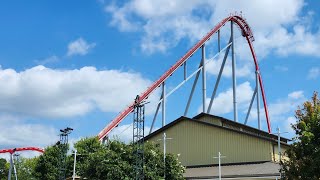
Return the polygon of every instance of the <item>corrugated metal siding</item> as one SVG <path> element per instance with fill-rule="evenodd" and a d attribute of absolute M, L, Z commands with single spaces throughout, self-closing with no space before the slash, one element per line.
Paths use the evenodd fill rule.
<path fill-rule="evenodd" d="M 203 116 L 205 117 L 202 117 L 196 120 L 198 120 L 204 122 L 210 123 L 213 124 L 220 126 L 222 126 L 222 123 L 220 119 L 215 118 L 207 116 Z"/>
<path fill-rule="evenodd" d="M 200 165 L 217 164 L 217 159 L 213 159 L 214 156 L 217 156 L 219 151 L 227 158 L 222 159 L 222 163 L 254 162 L 255 161 L 272 161 L 272 146 L 271 142 L 244 134 L 242 134 L 232 131 L 216 127 L 206 125 L 187 120 L 184 120 L 165 131 L 168 138 L 174 138 L 171 140 L 167 140 L 167 152 L 176 154 L 180 154 L 179 160 L 186 166 Z M 154 136 L 150 139 L 155 141 L 162 138 L 162 133 Z M 161 149 L 163 149 L 162 142 L 157 141 L 160 143 Z"/>

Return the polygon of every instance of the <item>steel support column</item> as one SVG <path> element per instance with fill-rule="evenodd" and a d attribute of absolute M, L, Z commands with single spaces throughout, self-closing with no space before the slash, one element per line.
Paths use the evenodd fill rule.
<path fill-rule="evenodd" d="M 184 80 L 188 79 L 187 78 L 187 63 L 185 62 L 183 66 L 184 66 Z"/>
<path fill-rule="evenodd" d="M 149 133 L 150 135 L 153 129 L 154 124 L 158 114 L 160 107 L 160 106 L 162 102 L 163 94 L 162 94 L 160 98 L 161 102 L 158 103 L 156 111 L 153 119 Z"/>
<path fill-rule="evenodd" d="M 17 172 L 15 164 L 14 159 L 12 159 L 13 164 L 13 168 L 14 172 L 15 180 L 18 180 L 17 176 Z"/>
<path fill-rule="evenodd" d="M 246 125 L 250 114 L 251 110 L 254 100 L 254 99 L 256 96 L 256 94 L 258 90 L 256 87 L 252 96 L 251 100 L 247 113 L 244 124 Z"/>
<path fill-rule="evenodd" d="M 200 74 L 200 71 L 197 72 L 192 88 L 188 99 L 188 101 L 185 109 L 184 116 L 185 116 L 187 115 L 190 104 L 192 99 L 195 88 Z"/>
<path fill-rule="evenodd" d="M 166 118 L 165 117 L 166 114 L 165 113 L 166 107 L 165 109 L 166 99 L 166 93 L 165 82 L 163 82 L 162 87 L 162 92 L 163 96 L 162 101 L 162 127 L 166 126 L 165 125 Z M 165 166 L 165 148 L 166 150 L 165 144 L 166 146 L 165 140 L 166 136 L 165 131 L 163 135 L 164 141 L 163 139 L 164 155 L 164 168 Z M 164 180 L 166 176 L 165 173 L 165 169 L 164 171 Z"/>
<path fill-rule="evenodd" d="M 13 154 L 11 152 L 10 154 L 10 166 L 8 176 L 8 180 L 11 180 L 13 165 L 13 156 L 12 158 Z"/>
<path fill-rule="evenodd" d="M 203 44 L 202 49 L 202 90 L 203 106 L 203 111 L 201 112 L 205 112 L 206 110 L 206 67 L 205 69 L 206 65 L 205 49 L 205 44 Z"/>
<path fill-rule="evenodd" d="M 214 90 L 213 90 L 211 98 L 207 111 L 208 115 L 210 112 L 212 107 L 213 101 L 215 97 L 219 83 L 224 69 L 225 63 L 229 53 L 230 47 L 231 46 L 228 46 L 225 53 L 220 69 L 215 85 Z M 231 40 L 232 42 L 231 36 L 228 44 L 232 43 Z"/>
<path fill-rule="evenodd" d="M 220 28 L 218 31 L 218 52 L 222 51 L 221 50 L 220 39 Z"/>
<path fill-rule="evenodd" d="M 165 126 L 166 118 L 166 106 L 165 108 L 166 102 L 166 96 L 165 89 L 166 91 L 165 86 L 165 82 L 163 82 L 162 85 L 162 96 L 163 94 L 162 103 L 162 127 Z"/>
<path fill-rule="evenodd" d="M 233 98 L 234 114 L 234 121 L 237 122 L 238 122 L 238 118 L 237 105 L 237 99 L 236 94 L 237 96 L 236 89 L 236 64 L 235 60 L 234 43 L 235 45 L 234 40 L 233 21 L 231 21 L 231 30 L 232 46 L 231 44 L 232 48 L 232 76 L 233 84 L 232 82 L 233 86 Z"/>
<path fill-rule="evenodd" d="M 257 106 L 257 113 L 258 125 L 258 129 L 261 130 L 261 126 L 260 113 L 260 105 L 259 90 L 259 73 L 260 72 L 256 71 L 256 90 Z"/>

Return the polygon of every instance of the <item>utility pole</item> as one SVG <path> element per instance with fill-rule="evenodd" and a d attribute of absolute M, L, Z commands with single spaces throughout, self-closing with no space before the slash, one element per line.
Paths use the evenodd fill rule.
<path fill-rule="evenodd" d="M 277 130 L 278 138 L 278 148 L 279 158 L 279 162 L 281 162 L 281 149 L 280 145 L 281 147 L 280 142 L 280 129 L 278 126 Z"/>
<path fill-rule="evenodd" d="M 221 180 L 221 158 L 225 158 L 227 156 L 221 156 L 221 154 L 222 153 L 218 152 L 218 157 L 212 157 L 214 158 L 218 158 L 218 162 L 219 174 L 219 180 Z"/>
<path fill-rule="evenodd" d="M 277 135 L 278 150 L 279 159 L 279 163 L 281 160 L 281 139 L 280 135 L 282 134 L 289 133 L 287 132 L 280 132 L 280 128 L 278 126 L 276 130 L 278 131 L 276 133 L 272 133 L 272 134 Z"/>
<path fill-rule="evenodd" d="M 76 172 L 76 161 L 77 151 L 75 148 L 74 153 L 74 161 L 73 174 L 73 180 L 75 180 Z"/>
<path fill-rule="evenodd" d="M 158 141 L 163 141 L 163 156 L 164 170 L 164 179 L 166 176 L 166 172 L 165 174 L 166 166 L 166 162 L 165 164 L 166 160 L 166 140 L 171 140 L 174 138 L 168 138 L 167 139 L 166 134 L 164 131 L 163 135 L 163 139 L 158 139 Z"/>

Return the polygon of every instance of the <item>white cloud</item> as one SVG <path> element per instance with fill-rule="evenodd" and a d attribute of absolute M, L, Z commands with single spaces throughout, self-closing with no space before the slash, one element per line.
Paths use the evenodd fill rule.
<path fill-rule="evenodd" d="M 1 146 L 6 146 L 10 147 L 15 146 L 24 146 L 26 147 L 31 146 L 42 147 L 55 143 L 58 139 L 56 132 L 54 128 L 38 124 L 26 124 L 17 122 L 13 122 L 11 121 L 6 124 L 2 123 L 0 124 L 4 125 L 0 133 L 1 137 L 0 140 Z"/>
<path fill-rule="evenodd" d="M 3 113 L 22 116 L 33 117 L 55 118 L 68 117 L 83 115 L 94 109 L 98 109 L 107 112 L 117 112 L 133 101 L 136 95 L 139 94 L 151 84 L 151 81 L 144 78 L 138 73 L 128 72 L 124 72 L 116 70 L 102 70 L 100 71 L 93 67 L 84 67 L 80 69 L 68 70 L 51 69 L 40 65 L 20 72 L 10 69 L 0 69 L 0 111 Z M 147 100 L 155 103 L 157 94 L 157 92 Z"/>
<path fill-rule="evenodd" d="M 250 62 L 241 63 L 241 65 L 237 66 L 236 67 L 236 73 L 237 77 L 254 77 L 255 75 L 254 67 L 253 66 L 253 62 L 249 63 Z M 221 57 L 216 60 L 210 60 L 206 67 L 207 73 L 213 75 L 218 75 L 220 70 L 223 58 L 224 57 Z M 223 71 L 222 76 L 230 78 L 231 76 L 232 78 L 232 66 L 231 59 L 229 58 L 227 58 Z"/>
<path fill-rule="evenodd" d="M 82 56 L 88 54 L 90 50 L 94 48 L 96 44 L 94 43 L 89 43 L 87 42 L 82 38 L 81 37 L 76 40 L 69 43 L 68 48 L 67 56 L 82 55 Z"/>
<path fill-rule="evenodd" d="M 284 119 L 284 117 L 287 113 L 291 113 L 291 115 L 293 114 L 295 109 L 306 100 L 305 99 L 303 92 L 304 91 L 295 91 L 290 93 L 289 93 L 287 98 L 283 99 L 278 99 L 276 102 L 272 103 L 269 104 L 269 111 L 271 118 L 271 120 L 276 121 L 280 121 Z"/>
<path fill-rule="evenodd" d="M 281 1 L 275 0 L 269 0 L 255 1 L 248 3 L 244 0 L 236 1 L 229 0 L 221 1 L 200 0 L 186 1 L 180 0 L 176 1 L 164 0 L 156 0 L 151 2 L 144 0 L 132 0 L 121 5 L 113 4 L 106 5 L 106 12 L 111 14 L 111 25 L 117 27 L 120 31 L 135 32 L 142 32 L 141 39 L 141 49 L 147 53 L 162 52 L 177 45 L 182 39 L 188 39 L 192 43 L 198 40 L 216 24 L 231 13 L 242 11 L 245 17 L 253 30 L 256 41 L 255 45 L 258 56 L 265 56 L 272 52 L 282 55 L 296 54 L 320 56 L 319 48 L 320 32 L 312 32 L 311 29 L 313 13 L 309 12 L 303 13 L 302 8 L 307 5 L 303 0 L 285 0 Z M 249 48 L 240 46 L 239 56 L 242 56 L 243 48 Z"/>
<path fill-rule="evenodd" d="M 275 101 L 276 102 L 269 103 L 268 108 L 269 106 L 269 113 L 271 121 L 275 123 L 280 124 L 286 127 L 290 125 L 288 123 L 287 125 L 285 120 L 289 117 L 293 116 L 295 111 L 299 105 L 301 105 L 306 99 L 303 91 L 294 91 L 290 93 L 289 93 L 287 97 L 285 98 L 281 98 Z M 263 112 L 263 109 L 261 109 L 260 112 Z M 264 117 L 264 114 L 261 116 Z"/>
<path fill-rule="evenodd" d="M 211 113 L 218 115 L 225 114 L 232 112 L 233 108 L 233 92 L 232 88 L 230 88 L 226 91 L 222 92 L 217 95 L 213 102 L 212 106 Z M 243 110 L 243 109 L 248 107 L 248 103 L 249 103 L 252 97 L 253 91 L 252 87 L 251 87 L 249 82 L 245 82 L 243 83 L 238 85 L 237 88 L 237 101 L 239 109 L 239 110 Z M 206 102 L 208 107 L 211 98 L 207 98 Z"/>
<path fill-rule="evenodd" d="M 320 68 L 314 67 L 309 70 L 307 78 L 310 79 L 317 79 L 320 75 Z"/>
<path fill-rule="evenodd" d="M 302 104 L 306 99 L 303 91 L 294 91 L 290 93 L 284 98 L 280 98 L 274 101 L 275 102 L 268 103 L 268 107 L 269 117 L 271 121 L 272 132 L 276 132 L 276 128 L 279 126 L 280 127 L 282 132 L 286 131 L 290 133 L 288 134 L 283 135 L 287 137 L 292 137 L 294 133 L 290 125 L 291 123 L 295 123 L 295 118 L 293 117 L 298 106 Z M 249 121 L 253 121 L 257 120 L 256 108 L 253 106 L 249 117 Z M 261 107 L 260 112 L 261 122 L 265 123 L 265 114 L 264 107 L 260 106 Z"/>
<path fill-rule="evenodd" d="M 0 135 L 0 149 L 9 149 L 21 147 L 28 147 L 32 146 L 35 147 L 44 148 L 49 145 L 53 144 L 59 140 L 56 131 L 53 127 L 39 124 L 27 123 L 18 117 L 10 115 L 0 114 L 0 124 L 1 128 Z M 23 152 L 18 152 L 24 157 L 33 157 L 41 153 L 36 152 L 27 151 Z M 0 157 L 9 158 L 9 154 L 0 154 Z"/>
<path fill-rule="evenodd" d="M 55 55 L 48 57 L 44 59 L 36 60 L 35 59 L 35 63 L 39 64 L 40 65 L 45 65 L 51 63 L 58 62 L 59 61 L 59 57 L 58 57 Z"/>
<path fill-rule="evenodd" d="M 295 91 L 293 92 L 288 94 L 288 98 L 289 100 L 292 99 L 294 100 L 304 98 L 304 96 L 303 91 Z"/>
<path fill-rule="evenodd" d="M 283 125 L 284 127 L 284 131 L 285 131 L 291 134 L 291 136 L 294 132 L 293 127 L 292 129 L 291 125 L 296 123 L 297 119 L 295 117 L 291 116 L 289 117 L 288 117 Z"/>

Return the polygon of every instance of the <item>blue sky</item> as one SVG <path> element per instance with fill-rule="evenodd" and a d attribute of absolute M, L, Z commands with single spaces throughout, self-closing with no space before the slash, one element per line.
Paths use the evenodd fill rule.
<path fill-rule="evenodd" d="M 95 135 L 134 99 L 136 94 L 140 94 L 168 69 L 195 43 L 222 19 L 232 13 L 241 11 L 252 29 L 255 37 L 254 46 L 258 57 L 268 102 L 273 132 L 277 126 L 288 132 L 287 137 L 293 137 L 289 124 L 294 122 L 294 110 L 312 95 L 313 91 L 320 91 L 320 45 L 319 2 L 298 0 L 237 2 L 231 1 L 157 1 L 134 0 L 130 1 L 70 1 L 47 1 L 23 3 L 15 1 L 2 1 L 0 8 L 0 126 L 0 148 L 9 148 L 25 146 L 38 146 L 43 147 L 57 142 L 59 129 L 69 126 L 75 129 L 70 138 L 74 141 L 82 137 Z M 240 33 L 236 32 L 237 83 L 238 87 L 239 119 L 242 122 L 255 85 L 253 63 L 248 47 Z M 232 98 L 229 60 L 223 75 L 214 104 L 212 113 L 223 117 L 232 118 Z M 167 109 L 167 123 L 182 115 L 192 83 L 192 79 L 168 99 Z M 221 55 L 208 64 L 207 74 L 208 82 L 207 97 L 210 97 L 221 61 Z M 112 132 L 127 142 L 131 137 L 131 115 Z M 160 94 L 157 90 L 149 99 L 150 103 L 147 107 L 147 129 L 149 129 L 156 102 Z M 188 116 L 192 117 L 198 113 L 201 108 L 200 84 L 199 84 Z M 174 88 L 182 79 L 181 70 L 171 77 L 167 86 L 168 90 Z M 216 38 L 212 38 L 208 44 L 206 56 L 210 59 L 216 52 Z M 197 67 L 200 57 L 198 52 L 190 60 L 188 67 L 189 73 Z M 225 26 L 221 33 L 224 46 L 229 36 L 229 27 Z M 248 123 L 252 126 L 257 127 L 256 117 L 252 114 Z M 262 118 L 263 127 L 266 131 L 266 121 Z M 160 115 L 155 126 L 160 127 Z"/>

